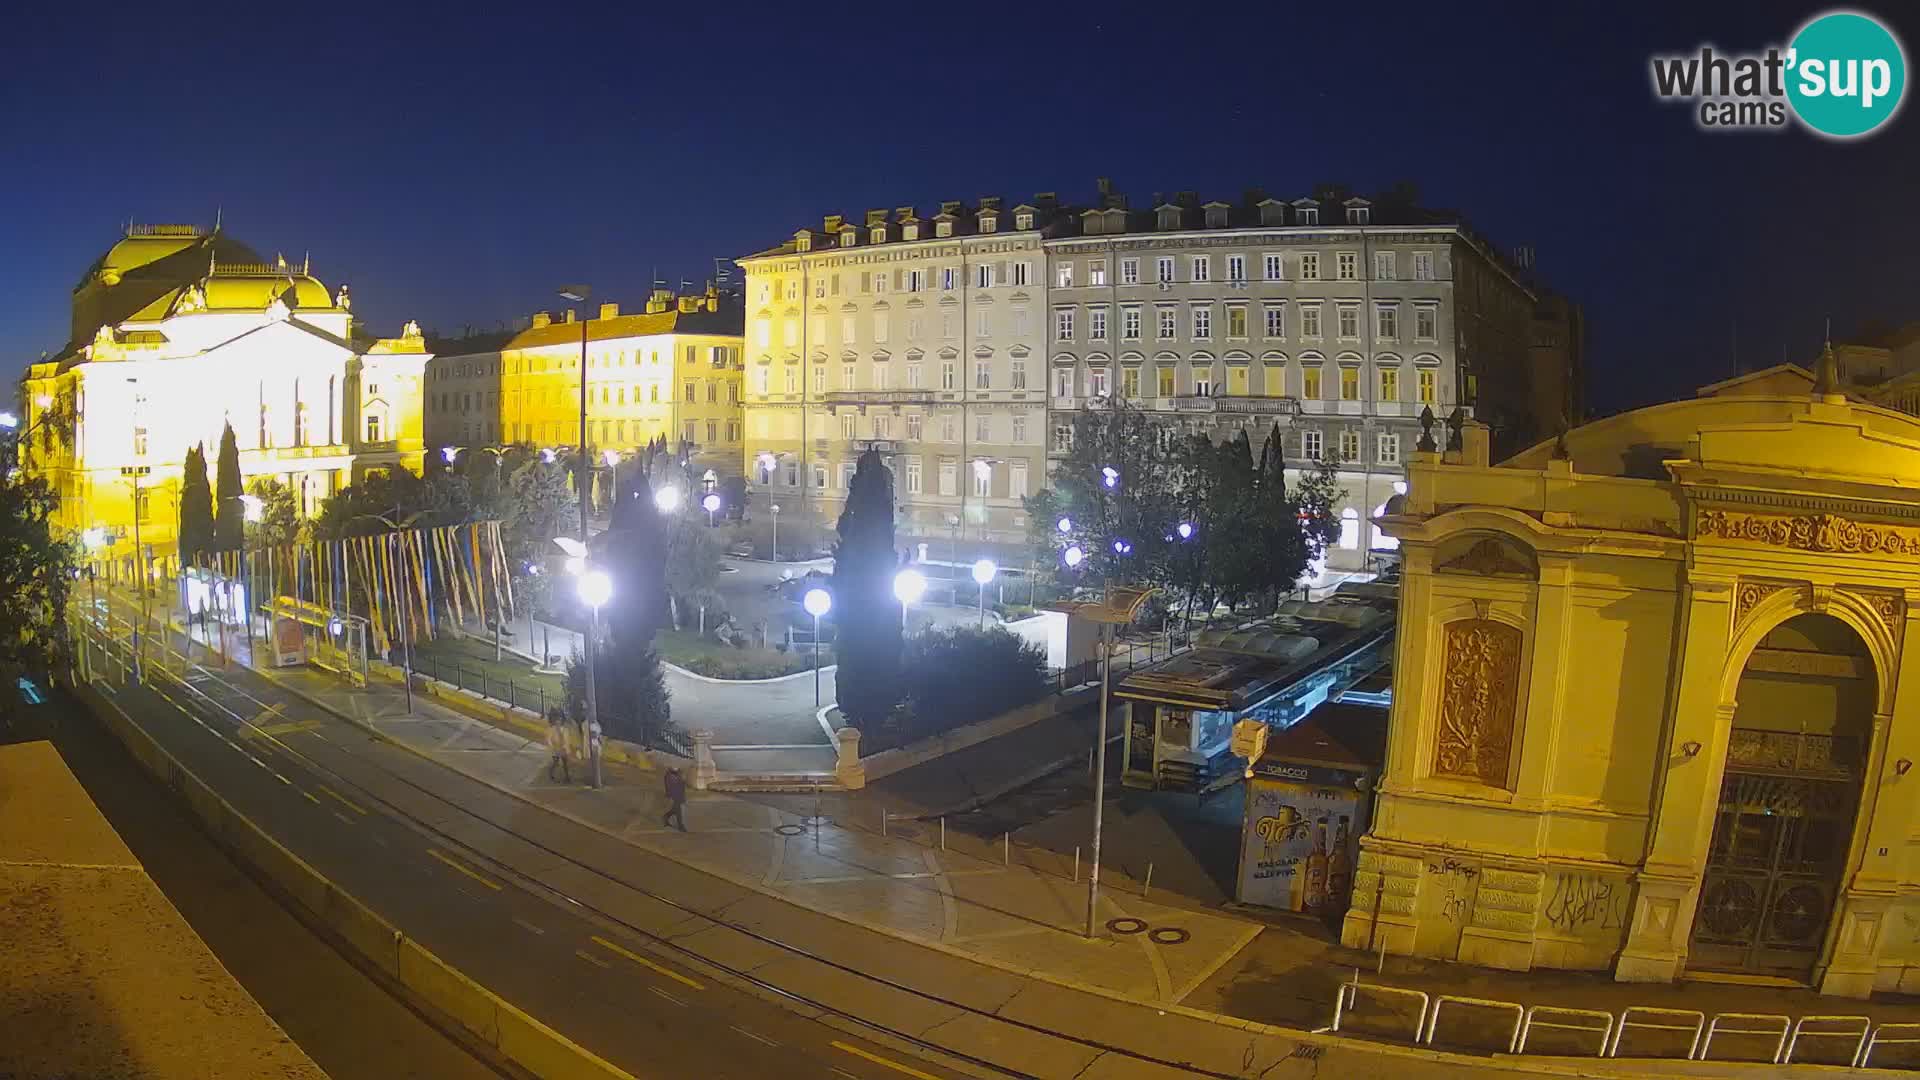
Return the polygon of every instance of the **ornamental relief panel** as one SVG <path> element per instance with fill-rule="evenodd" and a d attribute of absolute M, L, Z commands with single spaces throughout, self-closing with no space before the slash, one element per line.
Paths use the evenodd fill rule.
<path fill-rule="evenodd" d="M 1472 781 L 1496 787 L 1508 786 L 1515 723 L 1522 640 L 1521 630 L 1493 620 L 1478 618 L 1451 622 L 1444 628 L 1442 684 L 1432 772 L 1435 776 Z"/>
<path fill-rule="evenodd" d="M 1800 586 L 1783 582 L 1743 580 L 1736 589 L 1734 623 L 1736 629 L 1743 624 L 1754 609 L 1768 597 L 1777 592 L 1799 588 Z"/>
<path fill-rule="evenodd" d="M 1696 537 L 1746 541 L 1810 552 L 1862 554 L 1920 555 L 1920 528 L 1862 523 L 1834 514 L 1781 515 L 1702 510 L 1697 517 Z"/>

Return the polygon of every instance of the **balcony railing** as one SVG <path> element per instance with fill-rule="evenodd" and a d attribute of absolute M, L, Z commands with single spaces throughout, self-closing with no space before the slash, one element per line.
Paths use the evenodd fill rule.
<path fill-rule="evenodd" d="M 935 391 L 927 389 L 908 389 L 904 390 L 845 390 L 828 392 L 825 396 L 825 401 L 830 404 L 848 405 L 867 404 L 932 404 L 935 399 Z"/>

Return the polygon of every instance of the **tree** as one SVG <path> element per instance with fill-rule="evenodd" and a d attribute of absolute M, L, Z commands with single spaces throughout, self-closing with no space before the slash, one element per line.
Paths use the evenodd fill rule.
<path fill-rule="evenodd" d="M 178 554 L 182 566 L 195 565 L 202 556 L 213 550 L 214 534 L 214 521 L 211 489 L 209 484 L 203 444 L 197 444 L 188 451 L 184 462 L 179 507 Z"/>
<path fill-rule="evenodd" d="M 509 473 L 502 526 L 503 540 L 517 575 L 526 573 L 529 566 L 543 564 L 554 549 L 552 542 L 554 537 L 571 533 L 577 525 L 577 506 L 568 487 L 565 469 L 558 462 L 547 462 L 537 454 Z"/>
<path fill-rule="evenodd" d="M 1051 475 L 1050 488 L 1025 500 L 1037 561 L 1064 576 L 1061 583 L 1119 581 L 1167 586 L 1178 580 L 1185 554 L 1179 549 L 1176 529 L 1186 511 L 1179 494 L 1187 478 L 1187 464 L 1167 430 L 1124 399 L 1111 398 L 1106 406 L 1076 413 L 1070 450 Z M 1070 545 L 1080 546 L 1087 558 L 1075 571 L 1064 572 L 1057 553 Z M 1071 523 L 1070 531 L 1060 534 L 1055 525 L 1064 517 Z M 1116 540 L 1128 546 L 1125 552 L 1114 550 Z"/>
<path fill-rule="evenodd" d="M 12 439 L 7 439 L 0 457 L 0 664 L 46 677 L 67 658 L 68 646 L 64 617 L 74 572 L 73 547 L 54 537 L 50 519 L 60 501 L 44 479 L 23 474 Z"/>
<path fill-rule="evenodd" d="M 609 639 L 599 643 L 595 691 L 597 713 L 604 735 L 646 746 L 663 746 L 670 729 L 670 697 L 657 653 L 649 646 L 639 655 L 621 655 Z M 584 725 L 586 714 L 586 667 L 578 653 L 568 661 L 565 682 L 569 717 Z"/>
<path fill-rule="evenodd" d="M 262 506 L 260 522 L 246 523 L 247 535 L 247 546 L 254 549 L 279 546 L 292 543 L 297 539 L 300 523 L 296 498 L 291 488 L 276 479 L 258 476 L 248 487 L 248 493 L 260 500 Z"/>
<path fill-rule="evenodd" d="M 601 613 L 603 636 L 594 658 L 597 700 L 602 726 L 608 734 L 648 745 L 657 745 L 670 727 L 671 705 L 653 640 L 666 610 L 666 530 L 653 500 L 648 469 L 635 467 L 622 471 L 620 492 L 611 515 L 609 530 L 595 538 L 591 557 L 613 579 L 613 596 Z"/>
<path fill-rule="evenodd" d="M 892 592 L 892 580 L 899 563 L 894 546 L 894 504 L 891 474 L 876 451 L 869 449 L 859 457 L 844 510 L 838 521 L 832 591 L 840 635 L 836 645 L 838 701 L 847 722 L 861 729 L 885 725 L 901 698 L 899 672 L 902 638 L 898 606 Z"/>
<path fill-rule="evenodd" d="M 724 514 L 730 520 L 743 520 L 747 518 L 751 495 L 745 476 L 730 475 L 721 480 L 719 488 L 724 504 Z"/>
<path fill-rule="evenodd" d="M 240 497 L 244 492 L 235 432 L 228 423 L 224 428 L 219 446 L 215 469 L 213 547 L 221 551 L 230 551 L 242 547 L 245 521 L 245 506 Z"/>
<path fill-rule="evenodd" d="M 699 603 L 702 594 L 713 594 L 718 583 L 723 544 L 716 531 L 699 525 L 684 525 L 674 530 L 670 540 L 665 572 L 665 585 L 674 602 L 675 625 L 679 623 L 678 612 Z"/>
<path fill-rule="evenodd" d="M 934 628 L 906 642 L 902 663 L 902 682 L 912 710 L 911 739 L 933 734 L 1000 714 L 1041 697 L 1048 689 L 1046 652 L 1010 631 L 998 626 L 982 630 L 971 627 Z"/>

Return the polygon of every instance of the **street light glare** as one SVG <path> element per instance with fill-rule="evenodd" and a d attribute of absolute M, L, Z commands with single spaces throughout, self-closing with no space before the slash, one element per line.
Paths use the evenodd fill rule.
<path fill-rule="evenodd" d="M 556 460 L 556 454 L 554 450 L 546 448 L 542 448 L 540 452 L 543 462 L 550 464 Z"/>
<path fill-rule="evenodd" d="M 608 449 L 603 452 L 602 459 L 605 464 L 611 467 L 617 465 L 619 458 L 618 452 L 614 450 Z"/>
<path fill-rule="evenodd" d="M 1068 568 L 1075 568 L 1085 559 L 1085 553 L 1081 547 L 1075 545 L 1067 548 L 1063 553 L 1063 560 Z"/>
<path fill-rule="evenodd" d="M 983 558 L 974 563 L 971 569 L 972 578 L 978 584 L 983 586 L 993 581 L 997 573 L 997 566 L 994 560 Z"/>
<path fill-rule="evenodd" d="M 569 556 L 577 558 L 584 558 L 587 554 L 586 545 L 581 541 L 571 537 L 557 536 L 553 538 L 553 542 Z"/>
<path fill-rule="evenodd" d="M 926 591 L 927 582 L 923 574 L 916 570 L 906 569 L 896 574 L 892 587 L 895 598 L 905 605 L 910 605 L 918 601 Z"/>
<path fill-rule="evenodd" d="M 719 508 L 721 504 L 721 497 L 714 493 L 709 493 L 703 497 L 701 505 L 709 514 L 716 512 Z"/>
<path fill-rule="evenodd" d="M 1062 516 L 1056 524 L 1057 531 L 1064 535 L 1072 532 L 1073 524 L 1069 517 Z"/>
<path fill-rule="evenodd" d="M 262 521 L 264 517 L 264 501 L 258 496 L 250 494 L 243 494 L 236 497 L 242 502 L 244 520 L 256 524 Z"/>
<path fill-rule="evenodd" d="M 577 577 L 582 575 L 586 569 L 586 560 L 579 556 L 569 556 L 565 561 L 565 570 L 567 574 Z"/>
<path fill-rule="evenodd" d="M 808 613 L 816 618 L 823 616 L 831 609 L 832 603 L 831 595 L 826 589 L 817 587 L 807 591 L 803 599 L 803 607 Z"/>
<path fill-rule="evenodd" d="M 445 462 L 452 464 L 456 459 L 459 448 L 452 446 L 446 446 L 441 449 L 441 453 Z"/>
<path fill-rule="evenodd" d="M 96 526 L 84 530 L 82 537 L 83 544 L 90 550 L 96 550 L 108 545 L 108 534 L 104 528 Z"/>
<path fill-rule="evenodd" d="M 1191 522 L 1184 522 L 1179 523 L 1176 530 L 1179 536 L 1183 540 L 1190 539 L 1195 531 Z"/>
<path fill-rule="evenodd" d="M 0 428 L 13 429 L 18 426 L 18 417 L 10 411 L 0 412 Z"/>
<path fill-rule="evenodd" d="M 1119 473 L 1114 467 L 1103 467 L 1101 471 L 1104 485 L 1109 489 L 1116 488 L 1119 480 Z"/>
<path fill-rule="evenodd" d="M 611 598 L 612 584 L 610 576 L 603 570 L 594 569 L 584 573 L 579 577 L 578 588 L 580 599 L 591 607 L 597 609 L 603 606 Z"/>
<path fill-rule="evenodd" d="M 673 513 L 680 507 L 682 498 L 680 490 L 676 487 L 668 485 L 657 489 L 654 494 L 654 502 L 658 510 L 663 513 Z"/>

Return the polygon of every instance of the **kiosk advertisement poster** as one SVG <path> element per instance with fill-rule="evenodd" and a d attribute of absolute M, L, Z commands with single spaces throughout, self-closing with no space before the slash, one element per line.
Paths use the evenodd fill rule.
<path fill-rule="evenodd" d="M 296 618 L 278 617 L 273 620 L 273 646 L 276 666 L 284 667 L 299 665 L 305 663 L 305 642 L 302 624 Z"/>
<path fill-rule="evenodd" d="M 1344 909 L 1350 891 L 1364 809 L 1363 794 L 1354 785 L 1360 774 L 1329 769 L 1286 766 L 1275 769 L 1263 761 L 1254 778 L 1248 781 L 1237 894 L 1239 901 L 1291 911 L 1317 914 Z M 1272 775 L 1278 772 L 1300 775 Z"/>

